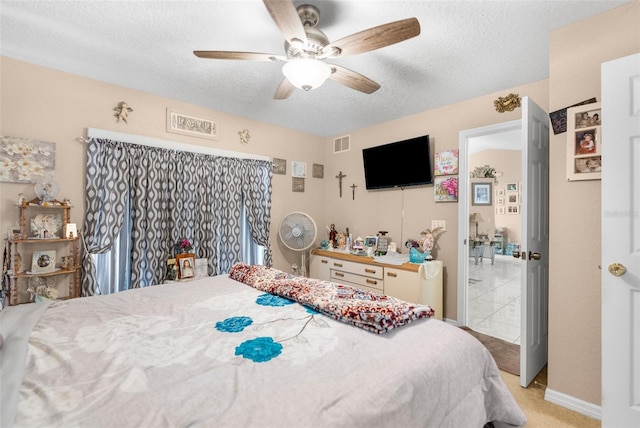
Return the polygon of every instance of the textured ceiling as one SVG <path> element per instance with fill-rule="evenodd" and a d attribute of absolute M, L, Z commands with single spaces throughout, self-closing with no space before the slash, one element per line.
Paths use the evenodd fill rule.
<path fill-rule="evenodd" d="M 369 96 L 330 81 L 310 92 L 296 90 L 287 100 L 273 100 L 275 89 L 282 80 L 281 63 L 200 59 L 193 55 L 192 50 L 232 50 L 284 54 L 284 39 L 261 1 L 18 1 L 3 0 L 0 4 L 1 24 L 0 53 L 5 56 L 214 109 L 322 136 L 338 136 L 360 128 L 520 85 L 548 78 L 550 31 L 627 3 L 613 0 L 549 1 L 294 1 L 295 6 L 309 2 L 320 9 L 319 28 L 333 41 L 362 30 L 405 18 L 417 17 L 423 31 L 415 38 L 374 51 L 329 61 L 361 73 L 379 83 L 382 88 Z"/>

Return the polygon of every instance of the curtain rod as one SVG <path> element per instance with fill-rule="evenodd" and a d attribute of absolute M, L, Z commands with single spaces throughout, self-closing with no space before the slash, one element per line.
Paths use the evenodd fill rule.
<path fill-rule="evenodd" d="M 160 139 L 152 137 L 117 132 L 93 128 L 87 128 L 87 137 L 92 138 L 107 139 L 148 146 L 171 150 L 177 150 L 226 157 L 231 157 L 245 159 L 251 159 L 271 161 L 271 157 L 267 156 L 208 147 L 195 145 Z"/>

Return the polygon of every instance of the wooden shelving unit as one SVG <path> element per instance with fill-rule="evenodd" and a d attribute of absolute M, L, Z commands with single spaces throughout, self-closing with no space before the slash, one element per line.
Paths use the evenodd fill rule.
<path fill-rule="evenodd" d="M 68 295 L 60 297 L 63 299 L 80 297 L 80 240 L 77 235 L 71 238 L 63 236 L 66 227 L 70 222 L 70 211 L 72 207 L 56 200 L 48 203 L 44 203 L 37 199 L 18 205 L 20 232 L 19 236 L 8 236 L 6 242 L 9 261 L 7 305 L 14 305 L 25 303 L 29 301 L 20 301 L 21 290 L 26 291 L 29 280 L 37 277 L 50 278 L 62 276 L 69 276 Z M 31 254 L 43 248 L 55 248 L 56 252 L 56 267 L 60 258 L 57 255 L 59 250 L 67 250 L 65 255 L 73 257 L 72 265 L 50 272 L 30 273 L 30 270 L 24 266 L 30 264 L 31 257 L 23 257 L 27 254 Z M 30 221 L 38 214 L 49 215 L 56 219 L 59 214 L 60 218 L 59 228 L 54 232 L 52 237 L 47 237 L 47 230 L 43 228 L 43 236 L 36 236 L 31 227 Z"/>

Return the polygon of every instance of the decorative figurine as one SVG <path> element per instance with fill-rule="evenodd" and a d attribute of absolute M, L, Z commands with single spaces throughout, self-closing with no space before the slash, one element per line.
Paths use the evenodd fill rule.
<path fill-rule="evenodd" d="M 238 132 L 239 136 L 240 136 L 240 140 L 242 144 L 246 144 L 249 142 L 250 136 L 248 128 L 243 130 Z"/>
<path fill-rule="evenodd" d="M 128 113 L 133 111 L 133 109 L 128 106 L 126 102 L 122 101 L 114 109 L 117 112 L 113 115 L 118 119 L 118 123 L 121 120 L 128 124 Z"/>
<path fill-rule="evenodd" d="M 337 244 L 336 236 L 335 224 L 331 224 L 330 230 L 329 233 L 329 242 L 331 247 L 335 248 Z"/>
<path fill-rule="evenodd" d="M 17 204 L 20 205 L 22 205 L 26 204 L 27 201 L 23 193 L 19 193 L 18 196 Z"/>

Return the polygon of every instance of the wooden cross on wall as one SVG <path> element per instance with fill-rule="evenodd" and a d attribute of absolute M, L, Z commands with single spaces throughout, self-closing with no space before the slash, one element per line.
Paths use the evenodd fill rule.
<path fill-rule="evenodd" d="M 352 189 L 352 200 L 355 200 L 355 188 L 359 187 L 355 184 L 355 183 L 350 186 Z"/>
<path fill-rule="evenodd" d="M 341 199 L 342 197 L 342 179 L 347 176 L 341 172 L 343 171 L 340 171 L 338 175 L 336 177 L 339 181 L 339 195 Z"/>

